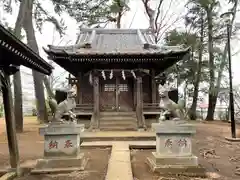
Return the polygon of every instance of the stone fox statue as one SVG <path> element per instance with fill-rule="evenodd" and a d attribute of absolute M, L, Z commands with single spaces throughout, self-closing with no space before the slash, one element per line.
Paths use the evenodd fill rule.
<path fill-rule="evenodd" d="M 164 111 L 160 117 L 159 120 L 166 120 L 166 116 L 170 114 L 171 114 L 172 118 L 172 120 L 187 120 L 187 114 L 184 108 L 183 102 L 179 101 L 178 104 L 174 102 L 169 98 L 168 93 L 170 90 L 170 88 L 169 87 L 165 85 L 163 86 L 159 84 L 158 90 L 159 92 L 160 101 L 159 105 Z"/>
<path fill-rule="evenodd" d="M 66 113 L 69 113 L 70 118 L 72 121 L 76 121 L 76 116 L 72 111 L 76 106 L 75 98 L 77 93 L 76 86 L 74 85 L 67 93 L 67 98 L 65 100 L 58 104 L 56 100 L 50 97 L 49 104 L 51 107 L 52 105 L 55 112 L 53 114 L 52 122 L 63 122 L 62 116 Z"/>

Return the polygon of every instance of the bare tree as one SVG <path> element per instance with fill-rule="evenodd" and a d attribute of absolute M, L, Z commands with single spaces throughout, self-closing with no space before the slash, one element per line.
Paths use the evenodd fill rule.
<path fill-rule="evenodd" d="M 156 7 L 155 9 L 150 5 L 151 1 L 149 0 L 142 0 L 146 14 L 149 20 L 149 28 L 152 32 L 154 36 L 155 39 L 155 43 L 157 43 L 162 39 L 164 34 L 177 22 L 182 19 L 182 16 L 180 14 L 176 16 L 175 12 L 174 12 L 170 14 L 170 10 L 174 5 L 175 7 L 179 6 L 182 1 L 168 0 L 166 1 L 162 0 L 156 1 Z M 164 4 L 164 2 L 168 2 L 170 4 L 166 5 Z M 166 9 L 165 11 L 162 9 Z M 175 3 L 177 4 L 172 4 Z"/>

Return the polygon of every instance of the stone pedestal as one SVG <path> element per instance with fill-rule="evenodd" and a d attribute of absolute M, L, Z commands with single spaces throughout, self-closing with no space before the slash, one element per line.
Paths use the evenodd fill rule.
<path fill-rule="evenodd" d="M 151 168 L 153 172 L 158 172 L 162 174 L 183 174 L 193 176 L 205 176 L 205 170 L 198 166 L 198 158 L 192 154 L 192 142 L 191 138 L 196 132 L 195 128 L 192 124 L 178 122 L 174 121 L 164 121 L 160 123 L 152 123 L 152 127 L 156 132 L 156 152 L 153 152 L 151 157 L 148 158 L 147 161 Z"/>
<path fill-rule="evenodd" d="M 85 158 L 83 153 L 80 153 L 80 135 L 84 130 L 84 125 L 74 124 L 73 122 L 68 124 L 51 124 L 45 127 L 39 129 L 39 133 L 44 136 L 44 159 L 38 159 L 36 166 L 32 173 L 39 173 L 60 172 L 68 172 L 72 171 L 83 170 L 88 160 Z"/>

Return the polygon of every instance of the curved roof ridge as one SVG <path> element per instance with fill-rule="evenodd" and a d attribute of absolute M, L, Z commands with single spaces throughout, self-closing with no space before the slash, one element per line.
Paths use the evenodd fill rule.
<path fill-rule="evenodd" d="M 93 31 L 94 30 L 98 33 L 110 33 L 108 32 L 115 33 L 132 33 L 136 34 L 137 32 L 137 30 L 140 30 L 142 32 L 150 32 L 150 30 L 149 29 L 137 29 L 139 28 L 134 29 L 124 28 L 120 29 L 112 28 L 80 28 L 80 33 L 85 33 L 89 32 L 89 33 Z"/>

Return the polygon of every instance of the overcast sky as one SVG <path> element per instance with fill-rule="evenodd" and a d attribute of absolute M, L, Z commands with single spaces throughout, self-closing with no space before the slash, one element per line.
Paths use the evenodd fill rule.
<path fill-rule="evenodd" d="M 63 14 L 62 17 L 64 18 L 67 28 L 66 35 L 62 38 L 56 33 L 53 26 L 49 23 L 44 23 L 42 33 L 36 32 L 37 41 L 39 46 L 40 54 L 47 61 L 46 55 L 41 47 L 45 47 L 49 44 L 58 45 L 69 45 L 73 44 L 76 40 L 77 35 L 79 31 L 77 23 L 72 19 L 67 16 L 68 15 Z M 122 20 L 122 24 L 123 28 L 148 28 L 148 20 L 145 14 L 143 6 L 141 0 L 130 0 L 130 5 L 131 10 L 128 12 L 126 14 Z M 181 20 L 176 23 L 175 22 L 172 26 L 172 22 L 176 20 L 176 18 L 183 15 L 187 11 L 184 7 L 186 0 L 176 0 L 172 3 L 170 11 L 166 14 L 164 25 L 167 21 L 169 25 L 171 25 L 170 29 L 177 29 L 184 28 L 184 24 Z M 232 64 L 234 77 L 233 82 L 235 84 L 240 84 L 240 74 L 239 70 L 240 64 L 240 55 L 236 55 L 232 57 L 233 61 Z M 14 6 L 12 15 L 8 15 L 3 12 L 1 6 L 0 13 L 0 20 L 5 18 L 9 24 L 13 27 L 14 26 L 18 11 L 18 5 Z M 31 71 L 25 68 L 21 68 L 25 73 L 24 75 L 22 72 L 23 80 L 23 88 L 28 90 L 33 89 L 32 82 L 32 78 L 30 75 Z M 240 44 L 238 39 L 232 40 L 232 52 L 234 53 L 240 49 L 239 44 Z M 48 12 L 52 12 L 52 7 L 49 1 L 43 1 L 43 6 Z M 59 74 L 64 71 L 64 70 L 56 66 L 54 73 L 55 77 Z M 167 9 L 168 10 L 170 0 L 165 2 L 164 9 L 163 7 L 162 11 L 164 15 Z M 238 13 L 236 20 L 240 23 L 240 17 Z M 223 6 L 226 8 L 221 9 L 222 12 L 227 11 L 227 6 Z M 65 76 L 61 76 L 61 80 L 64 80 L 67 75 L 66 72 Z M 111 25 L 107 28 L 114 28 L 115 25 Z M 154 6 L 154 0 L 153 3 Z"/>

